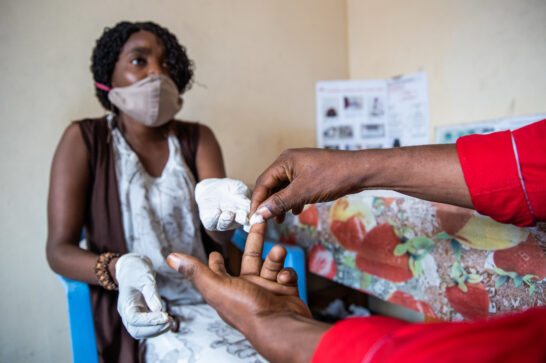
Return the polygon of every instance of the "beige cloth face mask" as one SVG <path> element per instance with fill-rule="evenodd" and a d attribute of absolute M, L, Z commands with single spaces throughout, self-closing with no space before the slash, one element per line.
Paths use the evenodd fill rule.
<path fill-rule="evenodd" d="M 174 82 L 168 77 L 164 75 L 152 75 L 141 80 L 127 87 L 117 87 L 109 90 L 108 98 L 112 104 L 128 115 L 149 127 L 158 127 L 163 125 L 174 118 L 176 114 L 181 108 L 183 102 L 179 94 L 178 89 Z"/>

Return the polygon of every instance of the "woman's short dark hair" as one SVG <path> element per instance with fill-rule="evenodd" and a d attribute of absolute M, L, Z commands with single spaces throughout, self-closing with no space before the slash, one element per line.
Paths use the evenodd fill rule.
<path fill-rule="evenodd" d="M 161 39 L 165 49 L 165 58 L 167 62 L 170 75 L 181 94 L 191 87 L 193 75 L 193 62 L 188 58 L 185 48 L 178 41 L 175 35 L 159 25 L 152 22 L 137 22 L 133 23 L 124 21 L 111 28 L 105 28 L 103 35 L 97 40 L 92 55 L 92 59 L 91 70 L 95 81 L 111 87 L 111 78 L 122 47 L 133 33 L 143 30 L 149 31 Z M 96 88 L 96 95 L 102 105 L 107 109 L 111 109 L 111 105 L 106 91 Z"/>

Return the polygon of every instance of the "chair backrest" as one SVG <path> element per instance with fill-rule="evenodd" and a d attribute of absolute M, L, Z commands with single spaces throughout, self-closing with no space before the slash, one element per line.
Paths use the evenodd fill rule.
<path fill-rule="evenodd" d="M 307 304 L 306 274 L 305 263 L 305 255 L 302 248 L 298 246 L 295 246 L 282 244 L 288 252 L 285 261 L 285 267 L 293 268 L 296 272 L 298 277 L 298 290 L 301 299 Z M 235 231 L 231 241 L 242 251 L 245 246 L 248 234 L 241 228 L 240 228 Z M 272 248 L 278 243 L 265 240 L 262 256 L 263 260 Z"/>
<path fill-rule="evenodd" d="M 98 357 L 92 313 L 89 289 L 88 285 L 82 282 L 71 280 L 59 275 L 57 275 L 66 293 L 69 318 L 69 322 L 72 351 L 72 358 L 74 363 L 98 363 Z"/>

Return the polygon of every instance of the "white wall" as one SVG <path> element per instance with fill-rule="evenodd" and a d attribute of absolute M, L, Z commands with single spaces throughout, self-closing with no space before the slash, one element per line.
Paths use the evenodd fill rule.
<path fill-rule="evenodd" d="M 69 362 L 70 357 L 67 315 L 62 289 L 47 265 L 44 251 L 46 236 L 46 199 L 51 158 L 62 131 L 70 120 L 104 114 L 94 96 L 89 64 L 92 47 L 105 26 L 111 26 L 121 20 L 153 20 L 169 28 L 187 48 L 196 65 L 196 84 L 185 98 L 185 109 L 179 114 L 182 118 L 200 121 L 212 127 L 222 145 L 229 175 L 253 183 L 258 174 L 285 148 L 292 146 L 314 146 L 314 82 L 320 79 L 348 78 L 345 0 L 266 0 L 132 1 L 127 0 L 65 1 L 4 0 L 0 4 L 0 68 L 2 84 L 0 88 L 0 151 L 1 157 L 0 190 L 2 201 L 0 208 L 1 251 L 0 256 L 0 310 L 2 314 L 0 333 L 0 362 Z"/>

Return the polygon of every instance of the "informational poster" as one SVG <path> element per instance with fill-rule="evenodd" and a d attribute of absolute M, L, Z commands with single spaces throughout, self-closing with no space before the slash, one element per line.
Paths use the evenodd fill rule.
<path fill-rule="evenodd" d="M 388 87 L 389 115 L 388 124 L 389 136 L 389 140 L 399 141 L 400 146 L 408 146 L 428 144 L 430 142 L 429 137 L 429 107 L 427 77 L 425 72 L 420 72 L 414 74 L 397 77 L 387 80 Z"/>
<path fill-rule="evenodd" d="M 472 134 L 484 134 L 498 131 L 513 130 L 546 118 L 546 114 L 536 114 L 534 115 L 522 116 L 498 119 L 474 123 L 469 123 L 457 125 L 436 127 L 435 132 L 435 142 L 441 144 L 450 143 L 454 143 L 459 137 Z"/>
<path fill-rule="evenodd" d="M 427 144 L 429 140 L 429 115 L 427 82 L 426 73 L 421 72 L 415 74 L 397 77 L 390 79 L 368 80 L 324 81 L 316 83 L 317 147 L 346 150 L 353 150 Z"/>

